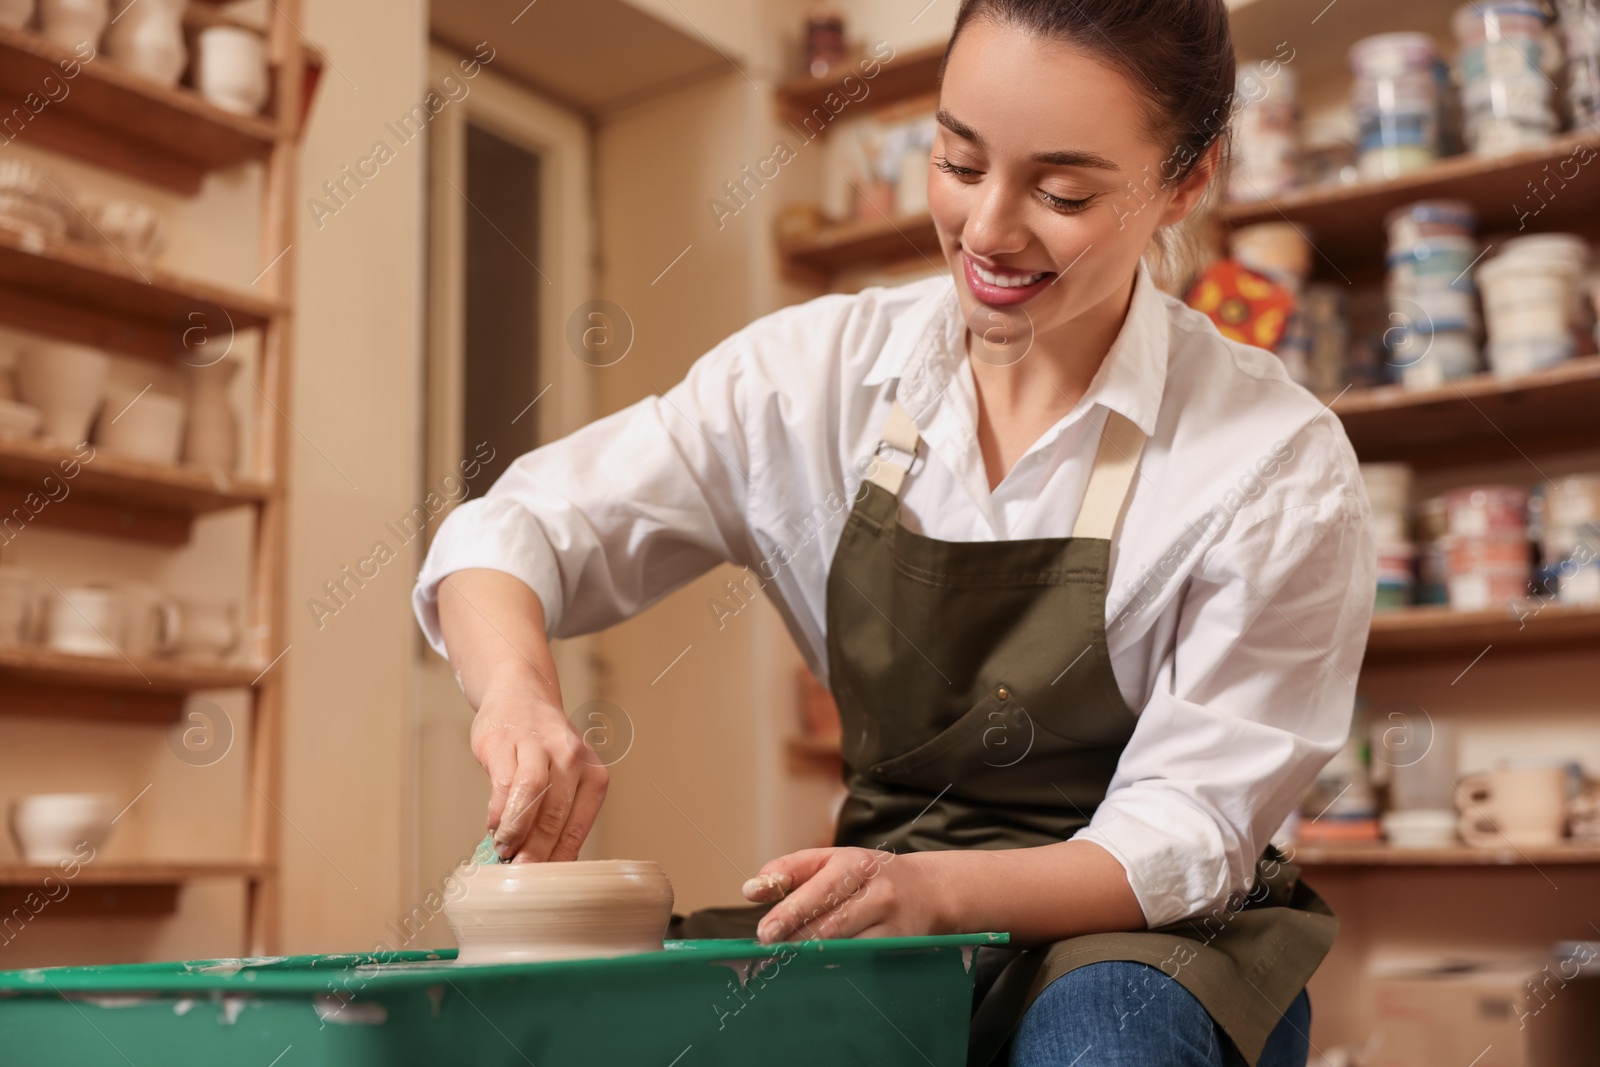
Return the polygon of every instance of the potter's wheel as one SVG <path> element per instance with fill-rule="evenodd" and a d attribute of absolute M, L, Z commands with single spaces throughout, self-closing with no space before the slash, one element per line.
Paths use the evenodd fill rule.
<path fill-rule="evenodd" d="M 652 861 L 607 860 L 539 863 L 470 865 L 460 870 L 459 892 L 452 893 L 443 910 L 459 945 L 458 964 L 499 964 L 616 957 L 660 950 L 675 896 L 662 866 Z"/>

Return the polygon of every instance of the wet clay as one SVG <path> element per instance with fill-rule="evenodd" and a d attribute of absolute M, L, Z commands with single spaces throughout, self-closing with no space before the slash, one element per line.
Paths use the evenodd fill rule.
<path fill-rule="evenodd" d="M 472 876 L 463 879 L 465 891 L 443 908 L 459 945 L 459 964 L 525 962 L 616 956 L 660 950 L 675 896 L 662 866 L 652 861 L 608 860 L 482 865 L 471 868 Z"/>

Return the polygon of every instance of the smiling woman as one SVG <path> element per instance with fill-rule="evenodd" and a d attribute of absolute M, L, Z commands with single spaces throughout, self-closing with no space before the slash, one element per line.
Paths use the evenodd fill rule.
<path fill-rule="evenodd" d="M 832 846 L 775 858 L 743 890 L 756 909 L 688 915 L 678 936 L 853 937 L 1005 930 L 1016 947 L 979 949 L 970 1063 L 1304 1065 L 1310 1015 L 1304 986 L 1332 943 L 1336 920 L 1268 842 L 1321 767 L 1345 742 L 1372 603 L 1371 515 L 1339 421 L 1290 380 L 1273 354 L 1222 337 L 1207 318 L 1157 289 L 1148 260 L 1197 208 L 1226 153 L 1235 69 L 1223 0 L 963 0 L 945 60 L 927 193 L 949 276 L 817 300 L 763 317 L 704 355 L 682 383 L 519 458 L 484 498 L 463 504 L 441 527 L 415 590 L 417 615 L 475 706 L 474 750 L 494 780 L 489 822 L 503 857 L 569 860 L 590 831 L 608 776 L 563 714 L 547 639 L 612 626 L 724 560 L 761 570 L 762 587 L 841 709 L 846 793 Z M 778 551 L 820 521 L 804 545 Z"/>

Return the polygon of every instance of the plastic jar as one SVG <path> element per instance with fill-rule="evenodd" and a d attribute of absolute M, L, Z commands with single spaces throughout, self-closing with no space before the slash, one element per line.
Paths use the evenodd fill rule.
<path fill-rule="evenodd" d="M 1528 490 L 1520 486 L 1504 485 L 1480 485 L 1461 488 L 1444 494 L 1444 504 L 1448 535 L 1453 538 L 1468 538 L 1512 534 L 1525 541 L 1527 525 Z"/>
<path fill-rule="evenodd" d="M 1385 218 L 1389 252 L 1393 254 L 1407 251 L 1424 239 L 1444 236 L 1471 237 L 1475 228 L 1476 218 L 1472 206 L 1465 201 L 1440 199 L 1421 201 L 1394 209 Z"/>

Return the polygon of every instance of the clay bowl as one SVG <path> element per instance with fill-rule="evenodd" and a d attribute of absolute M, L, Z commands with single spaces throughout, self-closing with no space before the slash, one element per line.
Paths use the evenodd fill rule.
<path fill-rule="evenodd" d="M 663 868 L 653 861 L 610 860 L 482 865 L 470 869 L 461 880 L 462 892 L 445 903 L 444 912 L 459 944 L 457 962 L 467 964 L 525 962 L 612 957 L 660 950 L 675 898 Z"/>

